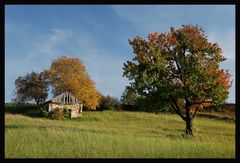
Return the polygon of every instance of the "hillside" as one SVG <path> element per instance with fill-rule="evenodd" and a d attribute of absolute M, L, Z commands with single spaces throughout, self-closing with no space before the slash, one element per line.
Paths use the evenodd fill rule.
<path fill-rule="evenodd" d="M 184 132 L 185 124 L 177 115 L 167 114 L 158 114 L 138 112 L 128 112 L 105 111 L 101 112 L 85 112 L 82 117 L 75 119 L 58 121 L 41 118 L 36 118 L 28 117 L 23 115 L 6 113 L 5 116 L 5 157 L 8 158 L 235 158 L 235 123 L 232 121 L 226 121 L 214 119 L 210 119 L 205 117 L 198 117 L 194 120 L 193 125 L 195 134 L 195 138 L 184 138 Z"/>

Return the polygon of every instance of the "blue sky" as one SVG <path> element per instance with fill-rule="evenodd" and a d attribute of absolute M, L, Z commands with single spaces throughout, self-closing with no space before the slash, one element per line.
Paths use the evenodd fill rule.
<path fill-rule="evenodd" d="M 8 102 L 13 98 L 14 82 L 17 77 L 33 71 L 39 72 L 50 67 L 52 61 L 62 55 L 80 58 L 83 62 L 89 75 L 95 82 L 97 88 L 103 95 L 109 95 L 120 98 L 123 91 L 128 84 L 128 80 L 122 76 L 122 71 L 123 63 L 130 60 L 134 57 L 131 46 L 128 43 L 128 39 L 132 39 L 138 34 L 146 39 L 148 33 L 160 32 L 168 32 L 171 26 L 178 28 L 183 24 L 199 25 L 203 27 L 208 37 L 211 42 L 217 42 L 223 50 L 223 55 L 228 59 L 220 65 L 224 69 L 229 69 L 232 75 L 233 84 L 227 102 L 235 102 L 235 7 L 232 5 L 5 5 L 5 101 Z M 49 98 L 53 97 L 50 93 Z"/>

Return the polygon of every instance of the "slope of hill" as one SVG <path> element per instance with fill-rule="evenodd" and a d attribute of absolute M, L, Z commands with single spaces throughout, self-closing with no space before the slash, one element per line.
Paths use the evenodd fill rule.
<path fill-rule="evenodd" d="M 138 112 L 128 112 L 105 111 L 101 112 L 84 112 L 83 116 L 79 118 L 68 120 L 50 120 L 43 118 L 36 118 L 28 117 L 23 115 L 6 113 L 5 116 L 5 157 L 8 158 L 235 158 L 235 123 L 232 121 L 226 121 L 214 119 L 210 119 L 205 117 L 198 117 L 194 120 L 193 125 L 195 134 L 195 138 L 187 138 L 183 136 L 184 132 L 185 124 L 177 115 L 167 114 L 158 114 Z"/>

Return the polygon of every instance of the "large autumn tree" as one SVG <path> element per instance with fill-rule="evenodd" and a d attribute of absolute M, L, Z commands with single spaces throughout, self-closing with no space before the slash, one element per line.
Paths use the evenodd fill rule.
<path fill-rule="evenodd" d="M 168 103 L 172 108 L 186 123 L 186 135 L 193 135 L 192 124 L 192 120 L 198 111 L 209 105 L 215 105 L 224 102 L 227 98 L 229 93 L 228 90 L 231 86 L 230 75 L 229 71 L 225 71 L 219 67 L 219 64 L 226 59 L 222 54 L 222 50 L 217 43 L 210 43 L 201 26 L 183 25 L 182 27 L 176 30 L 175 28 L 171 28 L 170 32 L 164 33 L 157 33 L 149 34 L 146 40 L 138 36 L 131 40 L 129 40 L 129 44 L 132 46 L 135 57 L 131 60 L 124 64 L 123 71 L 124 69 L 123 76 L 125 76 L 131 80 L 130 87 L 136 90 L 138 94 L 148 97 L 157 97 L 158 100 Z"/>
<path fill-rule="evenodd" d="M 48 83 L 42 72 L 40 73 L 33 72 L 29 73 L 24 76 L 19 76 L 15 81 L 15 87 L 16 87 L 14 92 L 15 98 L 13 101 L 18 102 L 24 102 L 33 100 L 37 103 L 37 108 L 41 107 L 39 106 L 44 103 L 48 96 Z"/>
<path fill-rule="evenodd" d="M 49 82 L 53 88 L 53 94 L 56 95 L 66 91 L 72 92 L 71 93 L 80 100 L 81 100 L 86 107 L 90 109 L 96 109 L 96 105 L 97 107 L 100 99 L 100 96 L 95 87 L 95 83 L 92 81 L 87 73 L 83 64 L 81 60 L 77 58 L 73 58 L 64 56 L 61 56 L 61 57 L 53 61 L 51 65 L 50 69 L 44 71 L 49 81 Z"/>

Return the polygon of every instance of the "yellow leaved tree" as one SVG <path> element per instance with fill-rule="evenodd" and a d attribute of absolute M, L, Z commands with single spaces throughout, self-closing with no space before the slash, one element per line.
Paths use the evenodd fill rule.
<path fill-rule="evenodd" d="M 100 97 L 100 96 L 96 89 L 94 81 L 90 79 L 89 75 L 88 75 L 82 62 L 79 58 L 75 58 L 63 56 L 61 56 L 61 57 L 53 61 L 51 65 L 50 69 L 44 71 L 45 74 L 49 81 L 49 82 L 53 88 L 53 95 L 57 95 L 65 91 L 69 91 L 70 92 L 76 97 L 83 102 L 83 105 L 87 107 L 89 109 L 95 110 L 99 103 Z"/>

